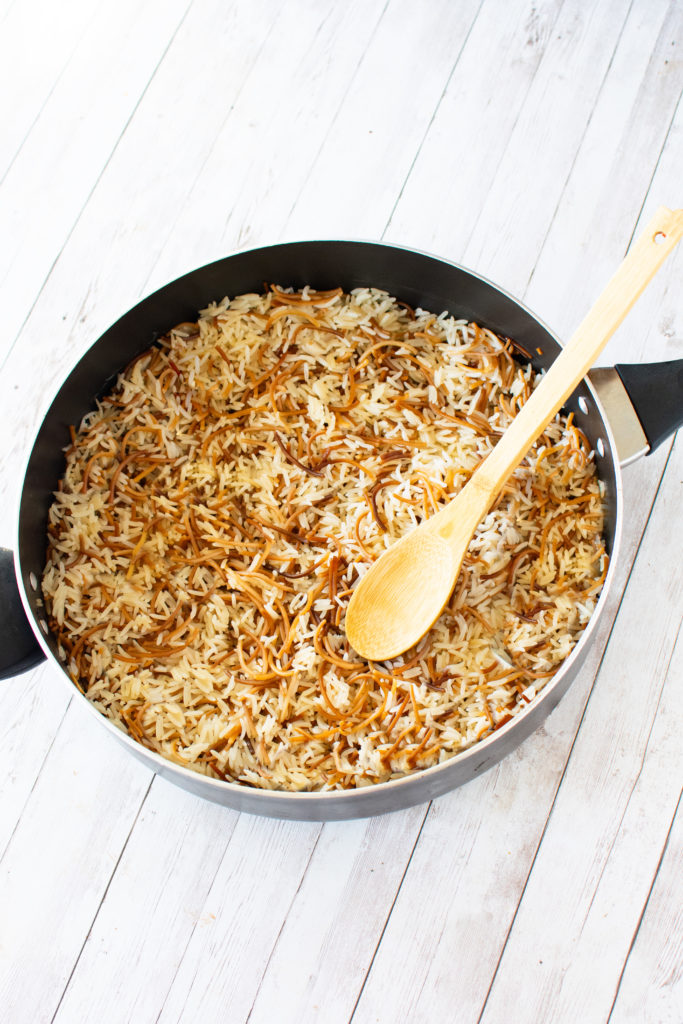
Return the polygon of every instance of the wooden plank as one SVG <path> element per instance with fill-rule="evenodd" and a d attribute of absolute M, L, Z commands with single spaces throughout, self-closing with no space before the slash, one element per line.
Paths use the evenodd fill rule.
<path fill-rule="evenodd" d="M 386 240 L 417 247 L 463 263 L 467 244 L 477 229 L 477 222 L 537 76 L 547 48 L 553 51 L 555 33 L 562 31 L 562 0 L 556 2 L 513 4 L 488 0 L 482 7 L 412 167 L 402 187 L 399 200 L 382 227 Z M 571 13 L 564 18 L 571 24 Z"/>
<path fill-rule="evenodd" d="M 317 823 L 277 822 L 268 819 L 241 815 L 200 915 L 205 927 L 194 929 L 170 988 L 156 1019 L 159 1023 L 188 1021 L 192 1024 L 208 1012 L 220 1019 L 229 1007 L 230 1020 L 246 1021 L 254 995 L 267 964 L 270 951 L 277 939 L 320 836 L 322 826 Z"/>
<path fill-rule="evenodd" d="M 135 42 L 130 40 L 118 70 L 124 77 L 113 82 L 103 110 L 88 108 L 89 117 L 102 115 L 104 136 L 113 126 L 112 145 L 117 142 L 122 126 L 113 96 L 127 93 L 121 86 L 126 81 L 131 89 L 127 110 L 136 110 L 100 179 L 99 173 L 110 152 L 101 155 L 100 165 L 94 164 L 88 177 L 81 172 L 74 174 L 78 187 L 65 205 L 72 221 L 60 213 L 61 189 L 88 138 L 88 132 L 71 131 L 58 165 L 56 181 L 40 181 L 30 174 L 24 206 L 36 204 L 47 219 L 46 242 L 41 244 L 42 267 L 48 256 L 60 256 L 50 276 L 56 276 L 56 287 L 49 284 L 47 298 L 41 296 L 28 327 L 32 347 L 40 346 L 41 330 L 49 330 L 67 367 L 74 347 L 86 348 L 104 328 L 139 297 L 149 260 L 158 252 L 177 201 L 189 188 L 214 144 L 213 131 L 196 133 L 198 120 L 214 118 L 214 111 L 206 102 L 207 81 L 228 107 L 234 104 L 250 71 L 263 34 L 258 20 L 266 11 L 247 0 L 236 0 L 227 8 L 217 0 L 205 0 L 191 9 L 148 86 L 146 82 L 170 36 L 170 28 L 143 80 L 135 69 Z M 100 66 L 85 52 L 85 66 L 76 66 L 66 85 L 56 91 L 44 124 L 36 126 L 37 148 L 61 128 L 74 100 L 70 94 L 85 85 L 91 68 Z M 154 32 L 154 0 L 140 28 L 143 37 Z M 87 214 L 78 222 L 65 250 L 60 247 L 80 210 L 87 201 Z M 6 370 L 20 380 L 21 367 L 9 362 Z M 92 40 L 95 52 L 101 52 L 104 40 Z M 213 33 L 214 46 L 205 46 L 208 32 Z M 106 276 L 102 285 L 95 279 L 98 271 Z M 30 311 L 22 304 L 19 308 L 22 319 Z M 38 185 L 44 186 L 45 198 L 35 192 Z M 30 281 L 42 287 L 42 275 Z M 15 342 L 15 334 L 8 333 L 7 342 Z M 33 295 L 19 291 L 25 301 Z M 19 345 L 27 345 L 25 331 Z M 91 181 L 98 185 L 90 196 Z M 6 361 L 9 346 L 1 350 Z M 38 325 L 41 309 L 45 315 Z"/>
<path fill-rule="evenodd" d="M 516 294 L 522 294 L 526 288 L 538 254 L 573 167 L 575 155 L 582 142 L 606 77 L 610 73 L 614 54 L 626 27 L 633 31 L 634 14 L 620 0 L 599 0 L 592 5 L 576 2 L 565 3 L 554 27 L 553 33 L 507 146 L 498 156 L 498 170 L 487 195 L 483 210 L 463 256 L 466 262 Z M 517 253 L 517 260 L 511 264 L 509 251 Z"/>
<path fill-rule="evenodd" d="M 156 777 L 112 877 L 52 1021 L 59 1022 L 94 1020 L 155 1021 L 164 996 L 171 985 L 182 952 L 195 930 L 215 934 L 217 922 L 226 916 L 222 907 L 216 917 L 203 909 L 218 870 L 241 822 L 239 813 L 201 800 Z"/>
<path fill-rule="evenodd" d="M 683 72 L 679 61 L 672 59 L 676 42 L 683 36 L 683 8 L 677 3 L 635 5 L 596 105 L 562 199 L 554 215 L 524 298 L 531 308 L 566 338 L 614 271 L 614 254 L 626 250 L 631 233 L 642 229 L 648 218 L 640 215 L 650 185 L 655 164 L 670 131 L 683 90 Z M 673 338 L 683 330 L 679 304 L 670 302 L 666 318 L 660 318 L 655 335 L 650 329 L 653 311 L 659 307 L 658 300 L 649 298 L 647 305 L 638 305 L 598 360 L 602 366 L 621 360 L 626 343 L 631 361 L 651 358 L 654 340 L 659 358 L 675 356 Z M 647 216 L 659 205 L 679 206 L 683 201 L 675 176 L 669 176 L 648 203 Z M 572 267 L 564 267 L 564 254 L 570 245 L 587 251 L 590 244 L 590 265 L 583 261 Z M 667 269 L 666 280 L 677 280 L 677 272 Z M 651 288 L 662 290 L 664 277 Z M 670 142 L 666 151 L 676 151 L 677 147 Z"/>
<path fill-rule="evenodd" d="M 674 650 L 683 620 L 683 560 L 669 561 L 666 573 L 653 574 L 653 567 L 665 561 L 670 538 L 677 530 L 683 493 L 683 442 L 675 445 L 629 585 L 643 600 L 629 603 L 617 619 L 612 640 L 591 695 L 576 743 L 481 1020 L 487 1024 L 504 1021 L 522 969 L 525 977 L 524 997 L 516 1018 L 520 1021 L 575 1019 L 600 1023 L 608 1018 L 618 981 L 652 883 L 680 797 L 683 763 L 678 715 L 683 637 Z M 552 914 L 543 913 L 551 898 Z"/>
<path fill-rule="evenodd" d="M 683 818 L 680 801 L 647 905 L 621 979 L 616 999 L 609 1018 L 609 1024 L 639 1024 L 643 1020 L 674 1024 L 683 1019 L 683 903 L 681 899 L 681 878 L 683 874 Z M 683 646 L 679 633 L 679 640 L 669 670 L 669 676 L 683 678 Z"/>
<path fill-rule="evenodd" d="M 0 254 L 0 303 L 5 311 L 0 349 L 1 364 L 89 194 L 107 162 L 186 9 L 188 0 L 174 0 L 161 6 L 154 0 L 122 0 L 103 7 L 78 39 L 68 63 L 51 90 L 4 179 L 0 193 L 0 235 L 4 241 Z M 51 5 L 49 10 L 58 10 L 59 5 Z"/>
<path fill-rule="evenodd" d="M 393 0 L 379 26 L 374 41 L 361 63 L 341 107 L 334 112 L 329 134 L 294 194 L 292 208 L 276 229 L 286 238 L 337 237 L 379 238 L 385 227 L 451 77 L 488 4 L 460 0 L 417 5 L 407 0 Z M 497 47 L 497 33 L 491 33 L 491 46 Z"/>
<path fill-rule="evenodd" d="M 272 951 L 258 992 L 249 1012 L 249 1024 L 269 1024 L 276 1013 L 279 1021 L 294 1024 L 324 1020 L 328 1024 L 349 1021 L 369 963 L 380 940 L 386 913 L 392 903 L 415 844 L 426 810 L 425 805 L 365 821 L 326 824 Z M 208 1004 L 206 1008 L 215 1011 L 215 1004 Z"/>
<path fill-rule="evenodd" d="M 3 680 L 0 695 L 2 713 L 0 717 L 0 805 L 2 812 L 0 819 L 0 859 L 20 818 L 42 765 L 49 751 L 69 703 L 68 691 L 47 667 L 43 666 L 10 680 Z"/>
<path fill-rule="evenodd" d="M 65 5 L 54 4 L 46 0 L 23 0 L 5 6 L 0 35 L 0 95 L 12 101 L 3 105 L 3 135 L 0 144 L 0 183 L 7 170 L 69 60 L 81 37 L 97 16 L 97 9 L 85 0 L 77 0 Z"/>
<path fill-rule="evenodd" d="M 276 43 L 268 54 L 268 75 L 253 76 L 241 94 L 239 110 L 223 126 L 199 180 L 180 211 L 172 236 L 188 240 L 185 247 L 167 246 L 145 288 L 157 286 L 209 256 L 216 259 L 234 248 L 270 243 L 285 238 L 330 237 L 379 232 L 406 174 L 478 8 L 468 0 L 434 0 L 423 6 L 407 0 L 394 0 L 379 7 L 351 3 L 342 31 L 318 33 L 311 48 L 316 56 L 315 91 L 310 91 L 310 55 L 301 54 L 298 73 L 291 77 L 291 89 L 278 106 L 281 117 L 272 115 L 272 80 L 287 80 L 293 57 Z M 207 196 L 227 195 L 231 198 L 217 217 L 208 216 L 197 231 L 197 210 L 206 207 Z M 226 151 L 251 151 L 260 136 L 268 158 L 251 163 L 225 159 Z M 430 74 L 416 77 L 405 74 L 417 53 L 430 51 Z M 358 47 L 358 20 L 368 24 L 363 47 Z M 382 165 L 382 175 L 372 171 Z"/>
<path fill-rule="evenodd" d="M 3 0 L 0 4 L 0 25 L 4 22 L 11 8 L 15 2 L 15 0 Z"/>
<path fill-rule="evenodd" d="M 0 998 L 7 1021 L 24 1022 L 50 1020 L 132 827 L 152 775 L 101 730 L 93 728 L 85 709 L 73 702 L 68 709 L 0 863 Z"/>

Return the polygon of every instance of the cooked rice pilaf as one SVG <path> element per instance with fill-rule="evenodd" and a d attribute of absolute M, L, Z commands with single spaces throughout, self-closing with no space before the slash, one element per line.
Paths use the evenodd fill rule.
<path fill-rule="evenodd" d="M 419 646 L 389 663 L 368 663 L 350 649 L 344 633 L 344 611 L 356 581 L 389 545 L 456 494 L 499 438 L 535 386 L 532 369 L 513 360 L 513 344 L 472 323 L 409 308 L 378 289 L 291 292 L 272 286 L 265 295 L 247 294 L 209 306 L 195 323 L 181 324 L 125 369 L 112 393 L 85 417 L 66 454 L 66 471 L 49 516 L 49 553 L 42 586 L 51 625 L 70 676 L 99 710 L 141 743 L 174 762 L 212 776 L 262 788 L 304 790 L 349 788 L 377 783 L 437 764 L 481 739 L 523 710 L 569 654 L 592 614 L 607 568 L 601 490 L 588 440 L 569 417 L 557 416 L 508 482 L 497 504 L 476 531 L 451 601 Z"/>

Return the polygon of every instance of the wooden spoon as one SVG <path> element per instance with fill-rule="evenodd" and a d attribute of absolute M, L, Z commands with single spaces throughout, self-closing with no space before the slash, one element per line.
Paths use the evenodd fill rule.
<path fill-rule="evenodd" d="M 390 547 L 372 566 L 357 586 L 347 609 L 345 628 L 350 644 L 362 657 L 380 662 L 394 658 L 418 642 L 438 618 L 452 592 L 472 535 L 500 492 L 503 485 L 585 374 L 669 253 L 683 236 L 683 210 L 672 211 L 663 207 L 658 210 L 596 302 L 496 446 L 458 495 L 445 507 Z"/>

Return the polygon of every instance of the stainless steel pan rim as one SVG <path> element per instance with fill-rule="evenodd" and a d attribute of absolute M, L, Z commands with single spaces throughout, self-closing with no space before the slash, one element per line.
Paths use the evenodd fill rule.
<path fill-rule="evenodd" d="M 21 562 L 21 514 L 19 518 L 15 563 L 21 601 L 43 653 L 57 664 L 71 695 L 79 694 L 98 722 L 136 757 L 163 777 L 199 795 L 241 811 L 291 819 L 312 820 L 336 820 L 368 816 L 404 808 L 438 796 L 473 778 L 501 760 L 534 731 L 560 700 L 579 668 L 595 632 L 610 589 L 618 561 L 622 526 L 622 482 L 616 442 L 596 389 L 587 378 L 584 384 L 596 409 L 606 454 L 613 459 L 610 501 L 613 511 L 610 564 L 598 603 L 579 641 L 558 671 L 537 694 L 527 707 L 499 729 L 463 751 L 432 767 L 395 779 L 350 790 L 310 791 L 283 791 L 257 788 L 213 778 L 176 764 L 143 746 L 118 727 L 77 691 L 48 644 L 46 623 L 37 616 L 27 588 L 28 575 Z M 512 295 L 485 277 L 459 264 L 417 249 L 391 244 L 350 240 L 323 240 L 307 242 L 285 243 L 233 253 L 228 260 L 241 254 L 251 256 L 289 247 L 324 246 L 364 246 L 432 260 L 461 274 L 503 297 L 549 337 L 559 351 L 561 344 L 553 332 L 527 307 Z M 84 358 L 83 354 L 46 404 L 45 416 L 55 403 L 61 390 Z M 217 261 L 182 276 L 158 291 L 174 287 L 189 277 L 225 261 Z M 27 474 L 37 442 L 36 438 L 26 461 Z M 227 278 L 226 292 L 234 293 Z M 137 305 L 142 305 L 158 293 L 154 293 Z M 487 320 L 483 310 L 481 320 Z"/>

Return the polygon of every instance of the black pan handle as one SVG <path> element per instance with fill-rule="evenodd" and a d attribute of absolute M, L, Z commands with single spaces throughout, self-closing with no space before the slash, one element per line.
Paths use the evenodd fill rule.
<path fill-rule="evenodd" d="M 683 358 L 678 360 L 649 364 L 617 364 L 615 368 L 626 390 L 646 436 L 652 451 L 683 424 Z"/>
<path fill-rule="evenodd" d="M 44 659 L 45 655 L 37 641 L 26 616 L 20 595 L 15 572 L 12 552 L 0 547 L 0 679 L 12 677 L 30 669 Z"/>

